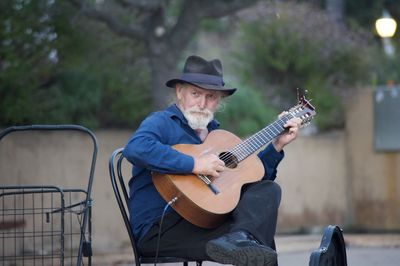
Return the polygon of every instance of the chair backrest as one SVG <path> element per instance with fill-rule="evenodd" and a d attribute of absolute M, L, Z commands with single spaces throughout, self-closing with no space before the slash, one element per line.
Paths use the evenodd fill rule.
<path fill-rule="evenodd" d="M 125 225 L 130 239 L 135 261 L 135 265 L 141 265 L 141 263 L 154 263 L 155 259 L 159 263 L 173 263 L 182 262 L 184 266 L 188 265 L 189 260 L 183 258 L 171 257 L 159 257 L 156 259 L 153 257 L 143 257 L 141 256 L 136 244 L 132 229 L 130 225 L 130 220 L 128 212 L 128 206 L 129 196 L 128 191 L 126 187 L 123 175 L 122 168 L 124 158 L 122 154 L 124 148 L 117 148 L 111 155 L 109 159 L 109 171 L 113 190 Z M 196 261 L 196 265 L 202 265 L 202 261 Z"/>
<path fill-rule="evenodd" d="M 123 148 L 119 148 L 114 151 L 111 155 L 109 159 L 109 172 L 112 186 L 116 200 L 118 205 L 125 225 L 129 236 L 135 260 L 135 265 L 140 265 L 140 259 L 139 252 L 137 248 L 132 229 L 130 223 L 127 204 L 128 204 L 129 197 L 123 177 L 122 172 L 122 162 L 124 158 L 122 155 Z"/>

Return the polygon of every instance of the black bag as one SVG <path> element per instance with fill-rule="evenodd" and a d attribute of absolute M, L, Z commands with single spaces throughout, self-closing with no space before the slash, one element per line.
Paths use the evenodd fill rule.
<path fill-rule="evenodd" d="M 310 257 L 309 266 L 347 266 L 346 248 L 341 228 L 335 225 L 330 225 L 324 228 L 323 235 L 320 246 L 318 250 L 313 251 Z"/>

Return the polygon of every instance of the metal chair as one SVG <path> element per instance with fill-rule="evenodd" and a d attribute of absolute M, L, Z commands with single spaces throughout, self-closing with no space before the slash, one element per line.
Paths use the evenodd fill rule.
<path fill-rule="evenodd" d="M 155 262 L 156 257 L 145 257 L 141 255 L 137 247 L 131 227 L 128 213 L 127 208 L 127 204 L 129 199 L 129 195 L 126 187 L 122 172 L 122 167 L 124 159 L 122 155 L 123 148 L 117 148 L 112 154 L 109 159 L 109 170 L 112 186 L 119 208 L 121 212 L 124 223 L 128 232 L 134 256 L 135 265 L 147 264 L 162 263 L 178 263 L 182 262 L 184 266 L 188 266 L 191 261 L 187 259 L 183 258 L 171 257 L 158 257 Z M 197 266 L 201 266 L 203 262 L 199 261 L 195 261 Z"/>

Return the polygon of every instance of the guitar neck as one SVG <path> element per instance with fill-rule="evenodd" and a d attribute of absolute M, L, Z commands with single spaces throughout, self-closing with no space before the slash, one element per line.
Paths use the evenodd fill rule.
<path fill-rule="evenodd" d="M 231 153 L 234 154 L 238 161 L 239 162 L 243 160 L 260 149 L 262 147 L 270 142 L 275 138 L 285 131 L 284 124 L 290 119 L 295 116 L 289 113 L 278 119 L 264 128 L 237 145 L 230 150 Z"/>

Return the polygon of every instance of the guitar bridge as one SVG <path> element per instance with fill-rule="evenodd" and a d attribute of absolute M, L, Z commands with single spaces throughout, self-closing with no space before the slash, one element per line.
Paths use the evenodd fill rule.
<path fill-rule="evenodd" d="M 214 186 L 209 178 L 205 175 L 203 175 L 200 174 L 196 176 L 205 183 L 210 189 L 214 194 L 218 194 L 219 192 L 219 190 Z"/>

